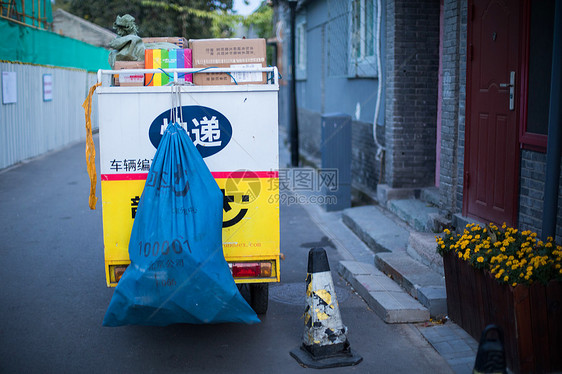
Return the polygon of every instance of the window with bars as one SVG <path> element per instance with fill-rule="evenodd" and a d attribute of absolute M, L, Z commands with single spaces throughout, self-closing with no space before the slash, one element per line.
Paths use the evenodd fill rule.
<path fill-rule="evenodd" d="M 349 16 L 350 20 L 349 45 L 349 56 L 348 73 L 349 77 L 377 77 L 376 53 L 377 53 L 375 46 L 377 14 L 377 4 L 376 0 L 351 0 L 349 5 L 350 7 Z"/>

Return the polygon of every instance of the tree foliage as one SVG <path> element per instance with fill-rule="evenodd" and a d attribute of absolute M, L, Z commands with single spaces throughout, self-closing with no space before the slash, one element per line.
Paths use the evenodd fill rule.
<path fill-rule="evenodd" d="M 145 1 L 141 0 L 98 0 L 94 1 L 74 0 L 56 0 L 56 6 L 98 25 L 111 30 L 117 15 L 131 14 L 134 18 L 139 30 L 139 36 L 144 37 L 171 36 L 183 36 L 187 38 L 209 38 L 228 33 L 228 24 L 217 25 L 213 21 L 212 14 L 226 14 L 233 7 L 233 0 L 175 0 L 171 3 L 164 0 Z"/>

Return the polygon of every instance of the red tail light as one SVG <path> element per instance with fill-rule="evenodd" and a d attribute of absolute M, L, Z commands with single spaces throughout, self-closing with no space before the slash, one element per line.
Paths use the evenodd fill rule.
<path fill-rule="evenodd" d="M 234 278 L 255 277 L 259 277 L 261 273 L 260 268 L 260 263 L 232 263 L 232 273 Z"/>
<path fill-rule="evenodd" d="M 234 278 L 256 278 L 258 277 L 267 278 L 275 276 L 274 271 L 273 263 L 268 261 L 266 262 L 250 262 L 228 263 Z"/>

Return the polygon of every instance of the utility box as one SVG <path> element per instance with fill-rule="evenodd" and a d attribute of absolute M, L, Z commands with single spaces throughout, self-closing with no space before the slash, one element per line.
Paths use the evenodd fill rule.
<path fill-rule="evenodd" d="M 342 210 L 351 207 L 351 116 L 343 113 L 323 114 L 321 123 L 322 127 L 321 164 L 322 170 L 326 172 L 333 170 L 337 180 L 336 183 L 324 184 L 322 188 L 322 192 L 324 196 L 332 196 L 336 199 L 326 197 L 324 207 L 327 211 L 333 211 Z"/>

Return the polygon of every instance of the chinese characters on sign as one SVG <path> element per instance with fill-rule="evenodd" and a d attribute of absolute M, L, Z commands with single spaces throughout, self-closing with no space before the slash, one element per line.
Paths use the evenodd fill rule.
<path fill-rule="evenodd" d="M 134 172 L 141 171 L 148 172 L 150 168 L 151 162 L 153 160 L 143 159 L 138 159 L 127 158 L 120 160 L 114 159 L 110 161 L 110 170 L 114 170 L 116 172 Z"/>
<path fill-rule="evenodd" d="M 189 131 L 186 123 L 184 122 L 180 123 L 180 126 L 185 129 L 192 140 L 195 146 L 200 145 L 204 147 L 219 147 L 222 145 L 221 136 L 221 131 L 218 119 L 212 115 L 210 119 L 204 116 L 200 119 L 194 118 L 191 121 L 194 127 Z M 161 128 L 161 134 L 163 135 L 165 130 L 168 125 L 168 118 L 164 118 Z"/>
<path fill-rule="evenodd" d="M 215 55 L 220 56 L 243 55 L 254 55 L 254 46 L 237 46 L 235 47 L 219 47 L 215 48 L 213 47 L 209 47 L 205 48 L 205 51 L 208 55 L 213 56 Z"/>
<path fill-rule="evenodd" d="M 209 120 L 206 116 L 198 122 L 195 118 L 191 120 L 195 127 L 191 131 L 192 135 L 189 135 L 192 139 L 195 146 L 200 145 L 206 147 L 221 147 L 220 134 L 219 122 L 214 115 Z"/>

